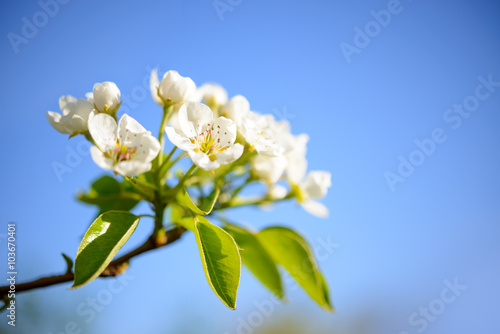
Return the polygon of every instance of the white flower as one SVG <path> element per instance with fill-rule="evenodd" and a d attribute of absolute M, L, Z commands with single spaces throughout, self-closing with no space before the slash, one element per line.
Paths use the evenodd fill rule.
<path fill-rule="evenodd" d="M 250 105 L 247 99 L 241 95 L 237 95 L 232 98 L 220 109 L 220 113 L 235 121 L 241 134 L 242 134 L 246 142 L 256 149 L 258 153 L 269 156 L 279 156 L 291 150 L 291 145 L 288 140 L 288 137 L 291 136 L 289 123 L 285 120 L 280 121 L 276 121 L 272 114 L 261 114 L 250 111 Z"/>
<path fill-rule="evenodd" d="M 157 69 L 154 69 L 151 74 L 150 81 L 150 89 L 154 101 L 161 105 L 168 103 L 172 104 L 177 103 L 183 103 L 189 101 L 197 101 L 197 92 L 195 83 L 190 77 L 182 77 L 177 71 L 171 70 L 165 73 L 160 83 L 158 79 Z"/>
<path fill-rule="evenodd" d="M 240 95 L 236 95 L 229 100 L 220 110 L 221 115 L 226 116 L 234 121 L 239 128 L 241 127 L 245 118 L 249 116 L 250 110 L 250 105 L 248 101 L 244 96 Z"/>
<path fill-rule="evenodd" d="M 305 210 L 314 215 L 321 218 L 325 218 L 329 216 L 328 208 L 316 200 L 324 198 L 326 196 L 328 189 L 331 185 L 331 173 L 324 171 L 310 171 L 307 175 L 305 180 L 299 185 L 299 203 Z"/>
<path fill-rule="evenodd" d="M 90 102 L 93 106 L 94 105 L 94 101 L 93 92 L 87 92 L 85 95 L 86 100 Z"/>
<path fill-rule="evenodd" d="M 273 115 L 269 114 L 262 115 L 255 112 L 249 112 L 242 122 L 241 130 L 240 131 L 247 143 L 254 147 L 258 153 L 270 156 L 279 156 L 289 152 L 292 148 L 291 144 L 289 140 L 290 134 L 290 128 L 289 124 L 286 120 L 278 121 L 274 119 Z"/>
<path fill-rule="evenodd" d="M 293 135 L 289 137 L 289 142 L 292 148 L 286 155 L 287 163 L 286 171 L 289 182 L 293 184 L 297 184 L 304 179 L 307 171 L 307 161 L 306 157 L 307 143 L 310 137 L 306 134 L 302 134 L 297 136 L 293 136 Z"/>
<path fill-rule="evenodd" d="M 272 157 L 267 156 L 259 154 L 253 158 L 251 162 L 252 170 L 252 174 L 259 178 L 263 182 L 267 184 L 275 184 L 280 179 L 284 172 L 287 165 L 287 160 L 284 156 Z"/>
<path fill-rule="evenodd" d="M 220 117 L 214 120 L 213 113 L 209 107 L 201 103 L 193 102 L 186 102 L 180 109 L 178 115 L 180 130 L 169 126 L 165 130 L 168 137 L 172 143 L 183 150 L 187 151 L 194 163 L 201 168 L 205 170 L 212 170 L 236 160 L 243 154 L 243 146 L 239 144 L 234 144 L 237 134 L 236 124 L 231 120 L 224 117 Z"/>
<path fill-rule="evenodd" d="M 158 92 L 159 82 L 157 70 L 156 68 L 152 70 L 149 83 L 150 85 L 150 89 L 153 100 L 157 103 L 161 105 L 163 105 L 163 100 L 159 97 Z"/>
<path fill-rule="evenodd" d="M 228 100 L 228 96 L 227 92 L 223 87 L 218 84 L 214 83 L 206 83 L 198 88 L 198 99 L 211 107 L 216 109 L 220 106 L 225 104 Z"/>
<path fill-rule="evenodd" d="M 287 189 L 281 185 L 275 184 L 271 186 L 270 187 L 268 191 L 268 196 L 273 200 L 279 200 L 284 198 L 287 194 Z"/>
<path fill-rule="evenodd" d="M 59 99 L 59 103 L 62 114 L 56 113 L 58 112 L 47 111 L 46 115 L 49 122 L 58 132 L 65 134 L 69 134 L 72 136 L 84 132 L 88 130 L 88 126 L 87 124 L 89 115 L 94 108 L 92 104 L 83 98 L 76 99 L 75 97 L 67 95 L 68 96 L 63 96 Z"/>
<path fill-rule="evenodd" d="M 111 170 L 124 176 L 131 176 L 141 174 L 150 170 L 152 166 L 151 161 L 158 155 L 160 148 L 160 143 L 155 137 L 134 119 L 125 114 L 120 118 L 118 125 L 112 116 L 102 113 L 96 114 L 92 113 L 89 118 L 88 124 L 90 133 L 97 146 L 91 146 L 91 155 L 95 163 L 103 169 Z"/>
<path fill-rule="evenodd" d="M 121 103 L 120 99 L 121 95 L 120 91 L 115 83 L 107 81 L 106 82 L 94 84 L 93 89 L 92 99 L 95 107 L 99 112 L 114 113 L 117 111 Z"/>

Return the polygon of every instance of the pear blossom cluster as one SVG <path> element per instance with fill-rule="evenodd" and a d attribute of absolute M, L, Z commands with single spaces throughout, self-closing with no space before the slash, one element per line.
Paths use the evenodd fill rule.
<path fill-rule="evenodd" d="M 117 117 L 121 103 L 121 92 L 114 82 L 95 83 L 91 92 L 82 97 L 62 96 L 59 101 L 60 112 L 47 111 L 47 120 L 56 131 L 70 136 L 82 135 L 94 144 L 90 150 L 93 161 L 100 167 L 126 177 L 133 177 L 148 173 L 158 174 L 163 165 L 168 166 L 169 161 L 163 162 L 164 141 L 163 134 L 178 149 L 183 151 L 179 157 L 188 156 L 196 169 L 213 172 L 215 178 L 217 170 L 224 166 L 228 174 L 244 167 L 249 176 L 246 182 L 261 182 L 266 191 L 261 203 L 266 204 L 285 199 L 294 198 L 309 213 L 323 218 L 328 216 L 328 209 L 319 201 L 325 197 L 331 184 L 331 174 L 326 171 L 309 171 L 306 156 L 309 138 L 307 134 L 293 135 L 288 120 L 278 120 L 271 114 L 264 114 L 251 110 L 249 101 L 243 95 L 236 95 L 230 98 L 226 90 L 217 83 L 206 83 L 198 87 L 191 78 L 181 76 L 177 71 L 171 70 L 165 73 L 160 80 L 156 69 L 151 72 L 150 85 L 152 100 L 163 108 L 163 120 L 160 135 L 157 139 L 135 119 L 126 114 Z M 228 204 L 236 199 L 228 198 Z"/>

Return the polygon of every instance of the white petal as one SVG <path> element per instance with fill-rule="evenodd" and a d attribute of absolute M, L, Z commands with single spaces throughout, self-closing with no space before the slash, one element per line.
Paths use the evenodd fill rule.
<path fill-rule="evenodd" d="M 243 119 L 242 124 L 239 130 L 247 142 L 256 149 L 258 153 L 270 156 L 278 156 L 284 154 L 287 150 L 291 149 L 287 140 L 286 139 L 289 135 L 289 126 L 287 122 L 276 122 L 273 116 L 268 114 L 264 115 L 254 112 L 249 112 L 247 116 Z"/>
<path fill-rule="evenodd" d="M 131 147 L 137 147 L 137 151 L 134 156 L 134 160 L 145 162 L 151 162 L 158 154 L 160 150 L 160 144 L 158 140 L 153 136 L 147 133 L 142 134 L 138 134 L 138 143 Z"/>
<path fill-rule="evenodd" d="M 244 149 L 243 145 L 239 144 L 234 144 L 225 150 L 219 153 L 216 153 L 216 157 L 218 162 L 222 165 L 228 164 L 240 158 L 242 154 Z"/>
<path fill-rule="evenodd" d="M 179 118 L 179 122 L 182 130 L 185 135 L 190 138 L 193 138 L 197 136 L 208 129 L 212 128 L 213 117 L 213 113 L 211 109 L 206 105 L 201 103 L 193 102 L 186 102 L 180 109 L 178 114 Z"/>
<path fill-rule="evenodd" d="M 285 169 L 287 165 L 287 161 L 284 156 L 274 157 L 269 157 L 264 155 L 258 154 L 252 161 L 252 174 L 253 174 L 266 183 L 274 184 L 279 180 L 284 173 Z"/>
<path fill-rule="evenodd" d="M 312 171 L 307 174 L 305 181 L 300 185 L 300 187 L 303 193 L 304 197 L 314 199 L 320 199 L 326 196 L 328 188 L 331 186 L 331 173 L 324 171 Z"/>
<path fill-rule="evenodd" d="M 94 102 L 93 92 L 87 92 L 85 95 L 87 101 L 91 103 L 93 106 Z"/>
<path fill-rule="evenodd" d="M 122 161 L 117 164 L 116 165 L 114 169 L 116 172 L 124 176 L 133 176 L 141 174 L 147 172 L 152 169 L 152 164 L 134 160 L 129 160 L 127 161 Z"/>
<path fill-rule="evenodd" d="M 213 136 L 216 144 L 222 147 L 226 147 L 231 145 L 235 142 L 237 135 L 237 130 L 235 122 L 232 120 L 221 116 L 215 119 L 213 126 Z"/>
<path fill-rule="evenodd" d="M 197 96 L 196 86 L 192 79 L 188 77 L 182 77 L 177 71 L 171 70 L 166 72 L 161 81 L 159 85 L 159 95 L 165 100 L 169 99 L 175 103 L 193 101 Z"/>
<path fill-rule="evenodd" d="M 329 212 L 327 207 L 321 203 L 316 201 L 310 200 L 300 203 L 303 208 L 308 212 L 311 214 L 320 218 L 326 218 L 329 216 Z"/>
<path fill-rule="evenodd" d="M 161 105 L 163 105 L 163 101 L 161 99 L 158 94 L 159 81 L 158 76 L 157 70 L 156 68 L 152 70 L 149 83 L 150 85 L 150 89 L 153 100 L 157 103 Z"/>
<path fill-rule="evenodd" d="M 176 129 L 177 129 L 181 131 L 180 123 L 179 121 L 178 110 L 173 112 L 168 121 L 168 124 Z"/>
<path fill-rule="evenodd" d="M 116 136 L 117 124 L 113 117 L 109 115 L 101 113 L 97 114 L 91 113 L 89 117 L 88 125 L 90 133 L 96 144 L 104 151 L 112 149 L 116 146 L 117 138 Z"/>
<path fill-rule="evenodd" d="M 82 119 L 88 120 L 88 117 L 90 114 L 94 109 L 93 105 L 87 100 L 79 97 L 75 103 L 75 112 L 74 110 L 75 115 L 79 115 Z"/>
<path fill-rule="evenodd" d="M 218 84 L 214 83 L 206 83 L 199 87 L 198 92 L 201 101 L 202 98 L 206 104 L 213 105 L 222 105 L 228 102 L 228 96 L 227 92 L 223 87 Z"/>
<path fill-rule="evenodd" d="M 287 189 L 281 185 L 280 185 L 275 184 L 271 186 L 268 192 L 269 196 L 274 200 L 283 199 L 287 194 Z"/>
<path fill-rule="evenodd" d="M 172 127 L 166 127 L 165 129 L 167 136 L 172 143 L 179 148 L 185 151 L 194 150 L 197 146 L 191 142 L 184 134 L 184 133 Z"/>
<path fill-rule="evenodd" d="M 300 183 L 304 178 L 307 172 L 307 168 L 308 164 L 307 160 L 304 158 L 302 159 L 298 159 L 291 161 L 289 160 L 287 165 L 287 169 L 286 169 L 289 182 L 296 185 Z"/>
<path fill-rule="evenodd" d="M 72 114 L 74 115 L 67 115 L 62 117 L 61 120 L 67 130 L 71 133 L 77 132 L 80 133 L 86 131 L 88 128 L 87 121 L 88 120 L 83 118 L 78 115 Z"/>
<path fill-rule="evenodd" d="M 211 161 L 209 157 L 205 154 L 200 152 L 201 153 L 197 153 L 193 151 L 188 152 L 188 153 L 194 164 L 203 169 L 208 171 L 216 169 L 220 167 L 220 163 L 216 160 L 215 161 Z"/>
<path fill-rule="evenodd" d="M 50 111 L 46 111 L 46 116 L 51 126 L 57 131 L 63 134 L 68 134 L 70 133 L 61 122 L 61 118 L 62 118 L 61 114 L 54 112 Z"/>
<path fill-rule="evenodd" d="M 230 99 L 228 103 L 222 107 L 221 112 L 223 114 L 235 121 L 238 127 L 242 124 L 243 120 L 247 117 L 250 111 L 250 106 L 248 101 L 243 95 L 237 95 Z"/>
<path fill-rule="evenodd" d="M 61 110 L 65 109 L 68 104 L 76 102 L 77 99 L 74 97 L 70 95 L 64 95 L 66 96 L 61 96 L 59 100 L 59 105 Z"/>
<path fill-rule="evenodd" d="M 121 95 L 120 91 L 117 86 L 114 82 L 106 81 L 106 82 L 94 84 L 93 91 L 93 97 L 95 105 L 99 111 L 105 111 L 106 107 L 110 110 L 114 110 L 119 107 Z"/>
<path fill-rule="evenodd" d="M 178 82 L 181 77 L 177 71 L 173 70 L 169 70 L 163 75 L 162 79 L 159 84 L 159 95 L 165 100 L 170 99 L 175 102 L 182 102 L 183 100 L 179 101 L 175 101 L 181 96 L 177 90 L 176 83 L 178 86 Z"/>
<path fill-rule="evenodd" d="M 197 99 L 198 97 L 197 92 L 196 85 L 192 79 L 188 77 L 183 77 L 179 80 L 179 84 L 177 88 L 180 96 L 179 97 L 179 101 L 184 101 L 186 102 L 191 101 L 198 102 Z"/>
<path fill-rule="evenodd" d="M 113 168 L 113 160 L 109 158 L 105 157 L 105 156 L 100 149 L 95 146 L 90 147 L 90 151 L 93 161 L 100 167 L 107 170 L 112 170 Z"/>
<path fill-rule="evenodd" d="M 287 174 L 289 181 L 293 184 L 299 184 L 304 178 L 306 174 L 307 170 L 307 162 L 306 158 L 307 144 L 309 138 L 307 134 L 302 134 L 297 136 L 290 136 L 289 140 L 292 146 L 292 150 L 286 154 L 287 159 L 288 163 L 287 168 Z"/>
<path fill-rule="evenodd" d="M 137 141 L 138 134 L 146 133 L 150 134 L 142 125 L 133 118 L 125 114 L 120 118 L 118 125 L 118 138 L 121 144 L 131 147 L 138 145 L 138 139 Z"/>

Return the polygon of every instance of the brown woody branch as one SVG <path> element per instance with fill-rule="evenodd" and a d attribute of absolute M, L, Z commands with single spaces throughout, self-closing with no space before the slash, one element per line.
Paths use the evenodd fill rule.
<path fill-rule="evenodd" d="M 167 239 L 162 244 L 158 244 L 152 236 L 148 239 L 140 246 L 126 254 L 112 261 L 104 272 L 116 272 L 115 268 L 117 268 L 121 265 L 128 262 L 131 258 L 154 249 L 160 248 L 172 243 L 179 239 L 186 230 L 182 227 L 177 227 L 164 233 Z M 16 285 L 15 288 L 16 293 L 49 286 L 62 283 L 69 282 L 74 280 L 74 273 L 71 272 L 60 275 L 45 277 L 29 282 Z M 0 289 L 0 300 L 10 292 L 10 286 L 2 286 Z M 108 274 L 101 274 L 102 277 L 111 275 Z"/>

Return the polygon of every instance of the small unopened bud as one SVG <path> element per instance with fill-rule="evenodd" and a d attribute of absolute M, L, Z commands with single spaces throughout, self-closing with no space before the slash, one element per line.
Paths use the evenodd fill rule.
<path fill-rule="evenodd" d="M 121 95 L 120 91 L 115 83 L 107 81 L 102 83 L 96 83 L 93 88 L 93 97 L 94 105 L 99 112 L 104 112 L 111 115 L 115 115 L 121 103 L 120 99 Z"/>
<path fill-rule="evenodd" d="M 167 242 L 167 236 L 164 227 L 162 227 L 156 232 L 155 239 L 155 243 L 156 247 L 160 247 L 165 245 Z"/>

